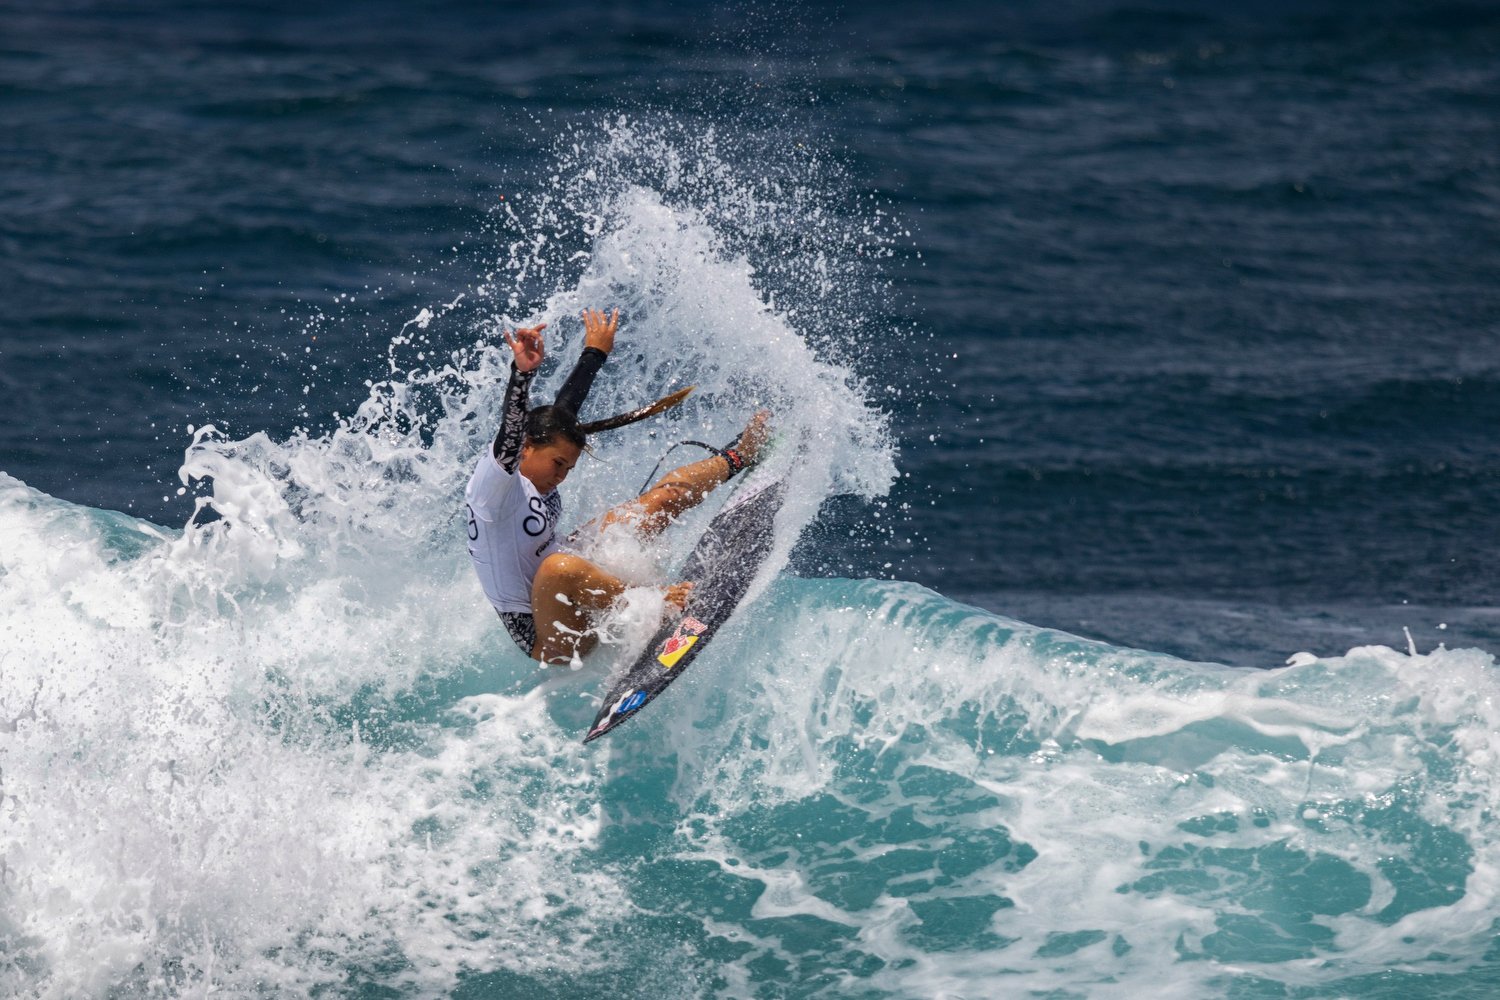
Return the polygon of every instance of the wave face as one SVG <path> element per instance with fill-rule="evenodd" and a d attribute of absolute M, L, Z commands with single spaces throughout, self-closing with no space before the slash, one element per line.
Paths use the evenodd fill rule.
<path fill-rule="evenodd" d="M 622 982 L 656 996 L 982 996 L 999 989 L 1074 996 L 1335 996 L 1488 995 L 1495 985 L 1497 680 L 1492 656 L 1468 649 L 1410 655 L 1372 646 L 1271 671 L 1232 669 L 1107 646 L 981 612 L 911 584 L 780 578 L 662 701 L 600 745 L 580 745 L 604 678 L 591 668 L 535 684 L 481 606 L 453 550 L 400 559 L 401 538 L 381 535 L 385 576 L 360 577 L 347 563 L 280 552 L 270 575 L 252 580 L 210 540 L 50 499 L 9 478 L 0 482 L 0 531 L 24 542 L 3 555 L 3 812 L 5 992 L 41 995 L 183 995 L 203 988 L 481 996 L 607 995 Z"/>

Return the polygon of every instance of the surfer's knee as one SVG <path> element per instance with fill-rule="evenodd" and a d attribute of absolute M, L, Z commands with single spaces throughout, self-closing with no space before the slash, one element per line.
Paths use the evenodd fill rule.
<path fill-rule="evenodd" d="M 624 582 L 587 559 L 570 553 L 554 553 L 543 560 L 533 581 L 532 600 L 534 611 L 559 618 L 569 618 L 586 610 L 598 610 L 609 606 L 625 589 Z"/>
<path fill-rule="evenodd" d="M 592 587 L 602 587 L 614 590 L 622 589 L 623 585 L 618 579 L 598 565 L 576 554 L 561 552 L 546 557 L 538 568 L 536 579 Z"/>
<path fill-rule="evenodd" d="M 603 528 L 623 523 L 636 533 L 646 536 L 657 534 L 668 525 L 677 514 L 691 506 L 682 504 L 679 497 L 662 489 L 662 484 L 658 483 L 644 494 L 608 511 L 603 520 Z"/>
<path fill-rule="evenodd" d="M 541 582 L 544 578 L 555 583 L 564 582 L 574 582 L 587 578 L 593 567 L 587 560 L 570 553 L 553 553 L 545 558 L 538 567 L 535 580 Z"/>
<path fill-rule="evenodd" d="M 642 498 L 633 498 L 606 511 L 601 520 L 600 525 L 601 530 L 620 524 L 626 525 L 633 530 L 642 531 L 649 527 L 648 520 L 651 514 L 650 508 L 642 502 Z"/>

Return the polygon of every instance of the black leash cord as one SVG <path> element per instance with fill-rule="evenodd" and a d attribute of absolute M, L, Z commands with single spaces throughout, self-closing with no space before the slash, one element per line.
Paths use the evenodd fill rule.
<path fill-rule="evenodd" d="M 724 456 L 724 450 L 702 442 L 693 440 L 683 440 L 672 445 L 661 457 L 653 468 L 642 487 L 638 492 L 637 497 L 641 496 L 648 490 L 658 471 L 669 455 L 677 448 L 683 445 L 689 445 L 699 447 L 720 456 Z"/>

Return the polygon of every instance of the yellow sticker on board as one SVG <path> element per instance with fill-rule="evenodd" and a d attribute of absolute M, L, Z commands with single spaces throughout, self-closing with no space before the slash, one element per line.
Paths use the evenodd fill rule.
<path fill-rule="evenodd" d="M 698 641 L 698 636 L 691 636 L 679 637 L 675 636 L 664 645 L 664 651 L 657 657 L 658 661 L 669 669 L 673 668 L 691 647 Z"/>

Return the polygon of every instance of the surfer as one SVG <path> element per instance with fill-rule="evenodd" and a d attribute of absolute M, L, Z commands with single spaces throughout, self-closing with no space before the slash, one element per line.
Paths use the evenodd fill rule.
<path fill-rule="evenodd" d="M 589 430 L 619 425 L 619 418 L 581 425 L 577 416 L 597 374 L 612 349 L 619 319 L 617 310 L 584 310 L 585 348 L 552 405 L 529 408 L 529 387 L 545 356 L 541 324 L 504 334 L 513 355 L 502 411 L 502 425 L 493 442 L 479 458 L 466 489 L 468 548 L 482 587 L 513 640 L 529 656 L 544 663 L 567 662 L 590 651 L 598 639 L 589 629 L 591 616 L 608 608 L 627 588 L 623 581 L 589 560 L 560 548 L 554 532 L 563 508 L 558 489 L 585 450 Z M 645 536 L 660 532 L 678 516 L 701 502 L 712 490 L 754 462 L 768 435 L 768 411 L 756 412 L 736 442 L 712 456 L 671 471 L 640 496 L 608 510 L 599 521 L 600 528 L 622 522 Z M 665 602 L 680 611 L 685 606 L 694 583 L 687 581 L 665 587 Z"/>

